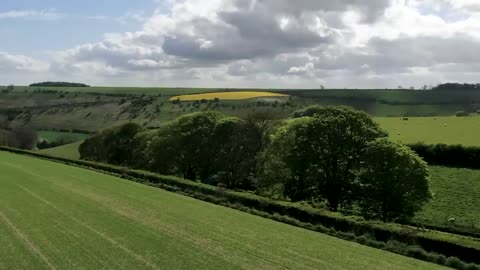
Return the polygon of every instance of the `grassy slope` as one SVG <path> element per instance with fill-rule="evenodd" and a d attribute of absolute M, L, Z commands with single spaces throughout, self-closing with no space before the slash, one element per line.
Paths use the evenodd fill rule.
<path fill-rule="evenodd" d="M 436 224 L 444 226 L 449 226 L 448 219 L 454 217 L 458 226 L 480 230 L 480 170 L 474 170 L 450 168 L 431 166 L 432 179 L 431 184 L 435 197 L 434 201 L 426 206 L 422 212 L 417 215 L 416 220 L 420 222 L 424 222 L 428 224 Z"/>
<path fill-rule="evenodd" d="M 140 269 L 144 268 L 181 269 L 275 269 L 283 268 L 304 269 L 440 269 L 438 266 L 359 245 L 247 214 L 94 172 L 41 160 L 1 152 L 0 157 L 0 206 L 0 245 L 3 249 L 0 261 L 0 268 L 49 268 L 107 268 Z"/>
<path fill-rule="evenodd" d="M 480 231 L 480 210 L 478 207 L 480 204 L 480 170 L 459 169 L 435 166 L 430 167 L 432 176 L 431 183 L 432 189 L 435 194 L 435 200 L 427 205 L 423 211 L 418 214 L 415 220 L 419 222 L 441 226 L 450 226 L 448 219 L 452 217 L 456 217 L 456 225 L 469 228 Z M 39 151 L 41 153 L 47 154 L 60 157 L 75 159 L 79 159 L 78 148 L 81 142 Z"/>
<path fill-rule="evenodd" d="M 422 142 L 430 144 L 444 143 L 445 144 L 461 144 L 469 146 L 480 146 L 480 116 L 462 117 L 451 117 L 417 117 L 411 118 L 407 121 L 403 121 L 402 118 L 374 118 L 380 125 L 389 132 L 391 137 L 404 143 L 411 143 Z"/>
<path fill-rule="evenodd" d="M 85 139 L 90 136 L 87 134 L 77 133 L 67 132 L 47 131 L 39 131 L 38 134 L 40 138 L 48 140 L 50 142 L 52 142 L 64 136 L 67 136 L 76 140 L 77 141 L 81 141 Z"/>
<path fill-rule="evenodd" d="M 79 141 L 81 142 L 78 142 L 61 146 L 58 147 L 41 150 L 38 152 L 40 153 L 58 157 L 61 157 L 71 159 L 79 159 L 80 155 L 78 149 L 80 145 L 83 142 Z"/>

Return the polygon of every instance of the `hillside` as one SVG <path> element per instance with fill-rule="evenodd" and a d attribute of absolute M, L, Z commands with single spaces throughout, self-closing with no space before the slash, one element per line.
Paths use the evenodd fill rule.
<path fill-rule="evenodd" d="M 0 202 L 3 207 L 0 211 L 0 244 L 3 248 L 0 268 L 10 269 L 39 267 L 53 269 L 86 268 L 161 269 L 277 269 L 281 268 L 300 269 L 323 269 L 327 268 L 354 269 L 441 269 L 441 267 L 323 235 L 229 209 L 213 205 L 175 194 L 86 170 L 32 158 L 0 152 Z"/>
<path fill-rule="evenodd" d="M 196 88 L 135 88 L 113 87 L 25 87 L 17 86 L 13 92 L 0 92 L 0 121 L 7 119 L 12 120 L 15 125 L 46 129 L 77 129 L 95 131 L 130 121 L 134 121 L 149 127 L 155 127 L 186 113 L 208 110 L 217 110 L 228 114 L 242 117 L 260 111 L 270 111 L 280 117 L 289 117 L 295 111 L 311 104 L 332 105 L 348 105 L 365 111 L 375 116 L 452 116 L 458 111 L 475 111 L 480 108 L 480 91 L 424 91 L 402 90 L 303 90 L 281 89 L 218 89 Z M 174 102 L 169 99 L 178 95 L 220 92 L 236 92 L 234 91 L 272 92 L 288 95 L 288 98 L 256 98 L 244 100 L 194 101 Z"/>

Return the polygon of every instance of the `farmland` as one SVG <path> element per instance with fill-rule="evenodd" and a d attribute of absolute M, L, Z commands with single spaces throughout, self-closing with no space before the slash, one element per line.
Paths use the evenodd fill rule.
<path fill-rule="evenodd" d="M 134 183 L 82 169 L 2 152 L 0 156 L 0 200 L 2 207 L 0 211 L 0 243 L 3 248 L 0 268 L 106 268 L 221 269 L 273 269 L 284 268 L 307 269 L 335 268 L 342 269 L 439 269 L 440 267 L 290 226 Z"/>
<path fill-rule="evenodd" d="M 480 146 L 480 116 L 460 117 L 450 116 L 452 117 L 411 117 L 406 120 L 402 118 L 388 117 L 383 117 L 375 119 L 384 129 L 388 131 L 391 137 L 396 140 L 406 143 L 416 143 L 421 142 L 429 144 L 436 144 L 440 143 L 447 144 L 459 144 L 467 146 Z"/>
<path fill-rule="evenodd" d="M 57 157 L 59 157 L 71 159 L 79 159 L 80 157 L 79 150 L 78 152 L 79 147 L 82 142 L 83 141 L 79 141 L 79 142 L 69 144 L 56 147 L 47 149 L 45 149 L 38 151 L 40 153 Z"/>
<path fill-rule="evenodd" d="M 456 218 L 455 226 L 460 226 L 478 232 L 480 231 L 480 210 L 478 206 L 480 205 L 480 170 L 473 170 L 457 168 L 449 168 L 434 166 L 430 167 L 432 175 L 431 186 L 434 193 L 434 199 L 431 203 L 427 204 L 423 210 L 417 214 L 415 220 L 422 223 L 438 225 L 439 226 L 454 226 L 448 222 L 448 218 Z"/>
<path fill-rule="evenodd" d="M 218 92 L 212 93 L 196 94 L 176 96 L 171 98 L 170 100 L 191 101 L 202 100 L 212 100 L 216 99 L 223 100 L 242 100 L 256 98 L 280 97 L 287 97 L 287 95 L 272 92 L 250 91 L 239 91 L 237 92 Z"/>

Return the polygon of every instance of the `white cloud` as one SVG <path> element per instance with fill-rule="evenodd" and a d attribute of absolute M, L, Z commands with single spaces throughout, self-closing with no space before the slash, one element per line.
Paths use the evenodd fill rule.
<path fill-rule="evenodd" d="M 46 72 L 49 68 L 49 64 L 41 61 L 39 61 L 23 55 L 14 55 L 3 52 L 0 52 L 0 70 L 4 73 L 28 72 Z"/>
<path fill-rule="evenodd" d="M 189 0 L 177 1 L 158 1 L 159 8 L 150 16 L 140 13 L 129 13 L 124 16 L 125 20 L 143 22 L 143 26 L 136 32 L 106 34 L 104 39 L 97 42 L 84 44 L 53 54 L 51 62 L 51 72 L 62 78 L 75 75 L 76 80 L 108 84 L 151 85 L 165 84 L 189 86 L 247 87 L 317 87 L 319 83 L 334 87 L 390 87 L 429 84 L 447 80 L 462 81 L 471 81 L 480 76 L 479 57 L 476 52 L 480 44 L 480 6 L 476 0 L 367 0 L 363 1 L 349 0 L 329 1 L 307 0 Z"/>
<path fill-rule="evenodd" d="M 44 20 L 57 20 L 63 17 L 63 14 L 59 13 L 54 9 L 49 9 L 45 10 L 14 10 L 2 12 L 0 12 L 0 19 L 23 19 Z"/>

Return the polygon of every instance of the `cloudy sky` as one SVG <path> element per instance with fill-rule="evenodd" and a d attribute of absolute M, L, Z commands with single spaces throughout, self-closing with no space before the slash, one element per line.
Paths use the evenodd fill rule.
<path fill-rule="evenodd" d="M 84 82 L 92 85 L 131 86 L 261 87 L 272 88 L 317 88 L 321 85 L 340 88 L 376 88 L 431 85 L 444 82 L 480 82 L 480 0 L 216 0 L 71 0 L 0 0 L 0 85 L 13 83 L 19 85 L 48 80 Z"/>

